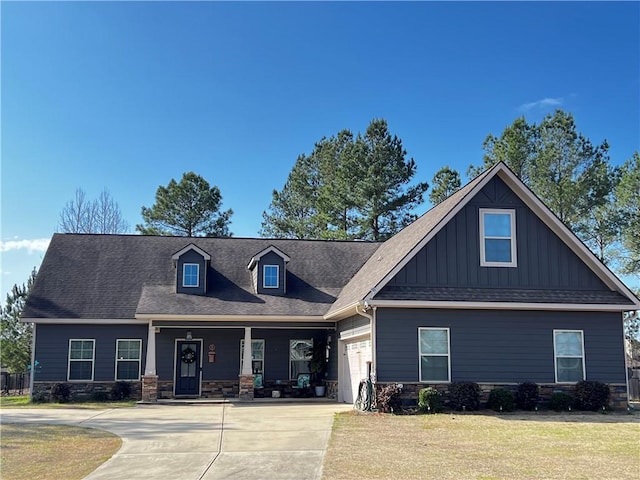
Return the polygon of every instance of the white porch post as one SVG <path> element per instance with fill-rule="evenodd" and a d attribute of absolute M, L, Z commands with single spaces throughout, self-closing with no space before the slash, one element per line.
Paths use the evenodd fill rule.
<path fill-rule="evenodd" d="M 155 327 L 152 326 L 152 321 L 150 321 L 148 331 L 147 346 L 145 367 L 145 371 L 142 380 L 142 389 L 141 396 L 143 402 L 156 402 L 158 398 L 158 378 L 156 370 L 156 353 L 155 340 L 156 332 Z"/>
<path fill-rule="evenodd" d="M 251 331 L 251 327 L 245 327 L 244 347 L 243 354 L 243 361 L 241 375 L 253 375 L 252 360 L 252 348 Z"/>
<path fill-rule="evenodd" d="M 153 327 L 150 321 L 148 331 L 147 348 L 146 355 L 145 370 L 144 375 L 147 376 L 152 375 L 156 375 L 156 359 L 155 336 L 155 327 Z"/>

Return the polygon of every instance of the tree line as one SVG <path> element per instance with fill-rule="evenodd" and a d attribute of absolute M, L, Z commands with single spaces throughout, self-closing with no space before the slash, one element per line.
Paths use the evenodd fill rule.
<path fill-rule="evenodd" d="M 316 142 L 310 153 L 298 155 L 282 189 L 272 191 L 271 202 L 263 213 L 260 236 L 274 238 L 383 241 L 414 221 L 416 208 L 422 204 L 429 185 L 426 181 L 414 181 L 418 165 L 407 153 L 399 137 L 391 133 L 385 119 L 373 119 L 363 133 L 354 133 L 346 129 Z M 525 117 L 518 118 L 498 136 L 489 133 L 484 142 L 482 163 L 469 166 L 466 176 L 472 178 L 501 160 L 606 264 L 618 273 L 640 276 L 640 154 L 636 151 L 621 166 L 612 165 L 607 140 L 595 144 L 579 131 L 571 114 L 558 109 L 537 124 L 528 122 Z M 158 186 L 153 206 L 141 208 L 142 223 L 136 225 L 134 230 L 143 235 L 205 236 L 230 237 L 231 209 L 223 210 L 221 190 L 194 172 L 185 172 L 179 182 L 172 178 L 166 186 Z M 123 217 L 119 206 L 106 189 L 92 201 L 80 187 L 73 199 L 66 204 L 60 215 L 58 231 L 62 233 L 127 233 L 130 227 Z M 24 371 L 29 362 L 28 354 L 21 356 L 16 352 L 30 350 L 30 328 L 18 320 L 35 275 L 35 270 L 25 285 L 14 286 L 0 312 L 1 361 L 13 371 Z M 435 206 L 461 187 L 461 174 L 445 165 L 432 178 L 429 200 Z M 640 321 L 631 322 L 630 336 L 638 336 Z"/>

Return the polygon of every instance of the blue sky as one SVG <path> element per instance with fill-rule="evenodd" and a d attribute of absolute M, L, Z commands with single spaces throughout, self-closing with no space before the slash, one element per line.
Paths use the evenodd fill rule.
<path fill-rule="evenodd" d="M 235 236 L 256 236 L 273 190 L 281 188 L 298 154 L 311 152 L 315 141 L 346 128 L 363 132 L 372 118 L 385 118 L 418 166 L 417 180 L 429 180 L 440 167 L 448 164 L 464 173 L 469 164 L 481 162 L 483 141 L 489 133 L 499 134 L 521 114 L 533 123 L 559 107 L 574 114 L 579 130 L 597 144 L 607 138 L 613 163 L 622 163 L 640 148 L 640 4 L 636 2 L 371 3 L 89 2 L 1 2 L 1 175 L 1 301 L 13 284 L 25 282 L 32 267 L 40 264 L 48 241 L 57 228 L 60 212 L 79 186 L 93 199 L 107 187 L 131 226 L 141 222 L 140 207 L 153 205 L 156 188 L 193 170 L 221 189 L 224 208 L 233 208 L 231 229 Z"/>

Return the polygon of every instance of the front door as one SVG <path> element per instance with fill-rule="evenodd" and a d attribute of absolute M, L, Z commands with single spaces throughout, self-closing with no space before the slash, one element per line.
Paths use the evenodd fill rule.
<path fill-rule="evenodd" d="M 191 340 L 186 341 L 177 341 L 176 356 L 176 372 L 175 395 L 183 395 L 200 396 L 200 391 L 201 352 L 201 341 Z"/>

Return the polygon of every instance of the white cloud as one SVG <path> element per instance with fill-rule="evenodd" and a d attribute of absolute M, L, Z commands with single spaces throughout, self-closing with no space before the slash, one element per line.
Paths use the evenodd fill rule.
<path fill-rule="evenodd" d="M 534 108 L 541 109 L 549 107 L 561 106 L 564 102 L 564 97 L 551 98 L 547 97 L 533 102 L 522 104 L 517 108 L 521 111 L 528 111 L 534 109 Z"/>
<path fill-rule="evenodd" d="M 44 238 L 46 239 L 18 240 L 0 241 L 0 252 L 6 252 L 18 250 L 27 250 L 29 254 L 36 252 L 45 252 L 49 244 L 50 240 L 49 238 Z"/>

